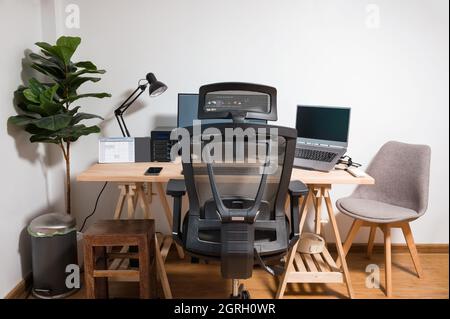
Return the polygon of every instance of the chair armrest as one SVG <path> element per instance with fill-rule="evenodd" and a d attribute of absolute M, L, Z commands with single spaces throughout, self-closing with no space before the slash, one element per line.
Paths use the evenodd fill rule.
<path fill-rule="evenodd" d="M 295 180 L 290 182 L 288 190 L 290 197 L 291 226 L 291 231 L 289 245 L 291 248 L 298 240 L 300 235 L 299 224 L 300 218 L 300 214 L 304 212 L 304 208 L 306 204 L 306 200 L 309 190 L 307 186 L 303 183 L 299 181 Z M 305 198 L 302 203 L 302 206 L 299 210 L 299 199 L 301 196 Z"/>
<path fill-rule="evenodd" d="M 177 197 L 185 195 L 186 192 L 185 181 L 180 179 L 181 180 L 176 179 L 172 179 L 168 181 L 167 187 L 166 194 L 171 196 L 173 197 Z"/>
<path fill-rule="evenodd" d="M 290 196 L 303 196 L 308 194 L 308 188 L 305 184 L 300 181 L 296 180 L 290 182 L 288 190 Z"/>
<path fill-rule="evenodd" d="M 183 242 L 180 228 L 181 224 L 181 219 L 182 211 L 181 213 L 182 205 L 182 200 L 181 202 L 182 196 L 186 193 L 185 180 L 176 180 L 170 179 L 167 186 L 166 194 L 173 197 L 173 218 L 172 235 L 175 241 L 182 246 L 182 242 Z"/>

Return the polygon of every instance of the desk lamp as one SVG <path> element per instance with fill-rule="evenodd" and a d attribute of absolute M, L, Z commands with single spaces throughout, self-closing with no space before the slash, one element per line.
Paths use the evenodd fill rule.
<path fill-rule="evenodd" d="M 130 137 L 130 134 L 123 118 L 123 115 L 128 108 L 133 104 L 146 89 L 149 85 L 149 93 L 150 97 L 155 97 L 161 94 L 166 91 L 167 87 L 164 83 L 158 81 L 153 73 L 147 73 L 146 78 L 139 81 L 138 86 L 131 94 L 114 112 L 115 116 L 117 120 L 122 133 L 124 137 Z M 147 81 L 143 84 L 142 81 Z"/>

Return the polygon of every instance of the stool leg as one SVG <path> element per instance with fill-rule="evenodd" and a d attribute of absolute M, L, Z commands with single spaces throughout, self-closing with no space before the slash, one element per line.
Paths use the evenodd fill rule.
<path fill-rule="evenodd" d="M 151 296 L 150 291 L 150 275 L 149 277 L 150 267 L 149 242 L 147 238 L 146 240 L 141 240 L 138 247 L 139 261 L 139 279 L 140 299 L 149 299 Z"/>
<path fill-rule="evenodd" d="M 157 298 L 157 274 L 158 270 L 157 268 L 156 253 L 155 255 L 156 249 L 156 242 L 155 240 L 156 236 L 151 236 L 148 238 L 149 246 L 149 252 L 148 252 L 150 259 L 150 271 L 149 275 L 150 283 L 150 290 L 151 298 Z"/>
<path fill-rule="evenodd" d="M 108 299 L 109 295 L 108 290 L 108 278 L 94 278 L 94 293 L 96 299 Z M 98 246 L 93 248 L 94 254 L 94 262 L 98 257 L 98 262 L 95 262 L 99 267 L 99 269 L 106 270 L 108 269 L 107 264 L 106 251 L 106 247 Z M 93 267 L 95 268 L 95 263 Z"/>
<path fill-rule="evenodd" d="M 90 299 L 94 299 L 95 297 L 94 284 L 93 269 L 94 271 L 95 260 L 93 250 L 93 248 L 87 240 L 85 240 L 84 247 L 84 266 L 86 294 L 86 298 Z"/>

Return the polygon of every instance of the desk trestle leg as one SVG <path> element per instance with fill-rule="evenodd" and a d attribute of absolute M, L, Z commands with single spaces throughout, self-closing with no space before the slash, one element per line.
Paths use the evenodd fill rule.
<path fill-rule="evenodd" d="M 145 192 L 144 183 L 129 183 L 119 185 L 120 192 L 114 215 L 114 219 L 120 219 L 122 214 L 123 207 L 126 199 L 127 205 L 127 218 L 130 219 L 134 218 L 138 205 L 141 207 L 144 218 L 153 218 L 150 208 L 149 203 L 153 194 L 151 194 L 151 186 L 147 188 L 150 194 Z M 164 296 L 167 299 L 171 299 L 172 295 L 166 272 L 165 270 L 164 261 L 170 246 L 167 249 L 167 244 L 164 242 L 161 248 L 159 237 L 155 235 L 155 249 L 156 261 L 158 276 L 161 282 Z M 117 259 L 112 262 L 110 268 L 116 269 L 121 267 L 121 262 Z M 121 252 L 127 252 L 130 247 L 122 247 Z M 164 250 L 165 256 L 163 257 L 160 249 Z"/>
<path fill-rule="evenodd" d="M 311 200 L 316 214 L 314 230 L 317 234 L 321 234 L 321 208 L 322 202 L 325 202 L 328 215 L 332 227 L 339 259 L 339 267 L 329 253 L 326 247 L 322 253 L 318 254 L 305 254 L 297 252 L 298 243 L 292 247 L 288 254 L 286 261 L 285 270 L 281 278 L 277 293 L 275 298 L 283 298 L 287 283 L 346 283 L 349 297 L 353 298 L 354 294 L 342 244 L 335 217 L 329 192 L 331 185 L 309 185 L 310 191 L 305 201 Z M 305 208 L 300 217 L 300 234 L 302 232 L 306 217 L 309 211 L 306 204 Z"/>

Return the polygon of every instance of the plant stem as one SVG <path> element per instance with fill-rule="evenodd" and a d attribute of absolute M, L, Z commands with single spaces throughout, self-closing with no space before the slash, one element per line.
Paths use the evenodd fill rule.
<path fill-rule="evenodd" d="M 66 167 L 66 213 L 70 215 L 71 213 L 71 182 L 70 161 L 70 142 L 66 142 L 66 155 L 65 159 Z"/>

